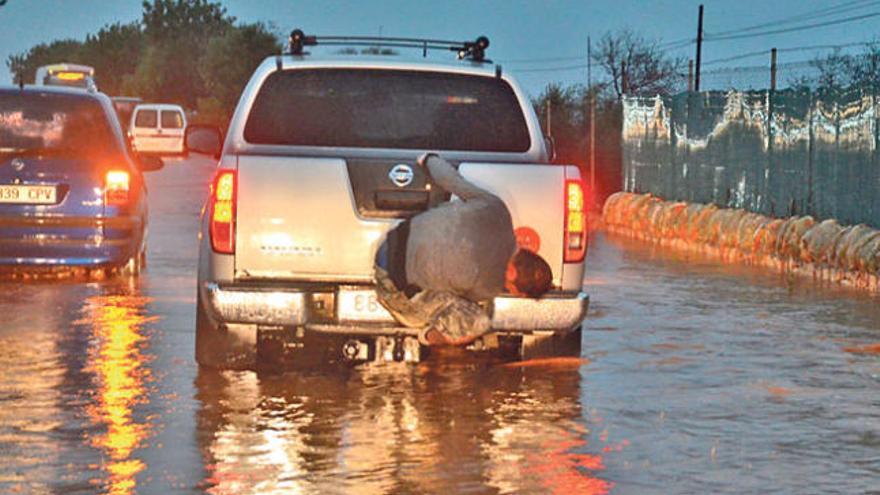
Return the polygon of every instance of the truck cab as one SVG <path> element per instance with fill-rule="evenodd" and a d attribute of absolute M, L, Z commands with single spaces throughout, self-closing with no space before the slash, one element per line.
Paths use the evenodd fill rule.
<path fill-rule="evenodd" d="M 401 221 L 440 203 L 456 199 L 435 185 L 415 161 L 424 152 L 433 151 L 454 164 L 465 178 L 500 197 L 510 210 L 519 243 L 539 253 L 552 267 L 554 291 L 538 300 L 504 294 L 492 303 L 493 338 L 473 344 L 478 348 L 497 344 L 497 338 L 520 345 L 540 334 L 578 334 L 589 301 L 582 287 L 586 235 L 584 190 L 577 166 L 550 164 L 545 141 L 528 97 L 510 75 L 486 60 L 479 42 L 457 44 L 463 60 L 449 62 L 391 57 L 345 56 L 312 57 L 296 44 L 293 33 L 289 54 L 268 58 L 257 68 L 240 99 L 220 151 L 190 145 L 192 151 L 219 152 L 217 174 L 201 220 L 196 356 L 201 365 L 220 367 L 251 367 L 272 355 L 297 362 L 318 359 L 419 361 L 428 351 L 416 340 L 417 330 L 400 326 L 375 299 L 373 265 L 375 254 L 388 231 Z M 198 141 L 199 128 L 187 129 L 187 146 Z M 305 37 L 305 41 L 320 44 L 321 38 Z"/>

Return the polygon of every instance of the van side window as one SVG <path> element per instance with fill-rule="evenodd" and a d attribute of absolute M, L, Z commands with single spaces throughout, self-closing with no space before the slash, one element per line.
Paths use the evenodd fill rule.
<path fill-rule="evenodd" d="M 157 119 L 158 119 L 156 110 L 148 110 L 144 109 L 138 111 L 135 121 L 135 127 L 157 127 Z"/>
<path fill-rule="evenodd" d="M 175 110 L 161 110 L 161 124 L 162 128 L 169 129 L 178 129 L 183 127 L 183 121 L 182 116 L 180 112 Z"/>

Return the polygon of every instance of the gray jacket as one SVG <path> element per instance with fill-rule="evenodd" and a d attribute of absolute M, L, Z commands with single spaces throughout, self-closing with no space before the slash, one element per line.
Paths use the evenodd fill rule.
<path fill-rule="evenodd" d="M 474 301 L 488 301 L 503 291 L 507 262 L 517 248 L 510 213 L 501 199 L 465 180 L 451 164 L 435 155 L 429 155 L 426 165 L 435 184 L 459 198 L 419 214 L 412 218 L 407 246 L 405 267 L 407 280 L 425 290 L 447 291 Z"/>

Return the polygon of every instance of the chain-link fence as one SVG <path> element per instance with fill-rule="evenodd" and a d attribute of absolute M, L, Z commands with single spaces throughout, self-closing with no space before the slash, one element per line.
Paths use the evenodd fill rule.
<path fill-rule="evenodd" d="M 633 192 L 650 192 L 665 198 L 717 204 L 777 216 L 809 214 L 819 218 L 836 218 L 842 222 L 880 225 L 880 103 L 876 89 L 854 89 L 833 94 L 818 94 L 808 91 L 745 91 L 685 93 L 669 98 L 625 97 L 623 108 L 623 159 L 624 189 Z"/>

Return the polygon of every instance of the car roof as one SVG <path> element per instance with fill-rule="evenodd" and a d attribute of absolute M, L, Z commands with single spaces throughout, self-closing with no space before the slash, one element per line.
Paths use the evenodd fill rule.
<path fill-rule="evenodd" d="M 52 64 L 49 64 L 39 67 L 39 69 L 44 69 L 48 71 L 75 71 L 86 72 L 92 75 L 94 72 L 94 68 L 91 66 L 79 64 L 67 63 L 56 63 Z"/>
<path fill-rule="evenodd" d="M 23 87 L 8 85 L 0 85 L 0 93 L 7 94 L 15 93 L 32 94 L 48 94 L 65 95 L 73 97 L 87 98 L 99 100 L 110 99 L 104 94 L 99 92 L 81 88 L 65 86 L 58 86 L 50 85 L 46 86 L 40 85 L 24 85 Z"/>
<path fill-rule="evenodd" d="M 172 110 L 183 111 L 183 108 L 179 105 L 175 104 L 159 103 L 139 103 L 135 108 L 135 110 L 145 109 L 166 110 Z"/>

